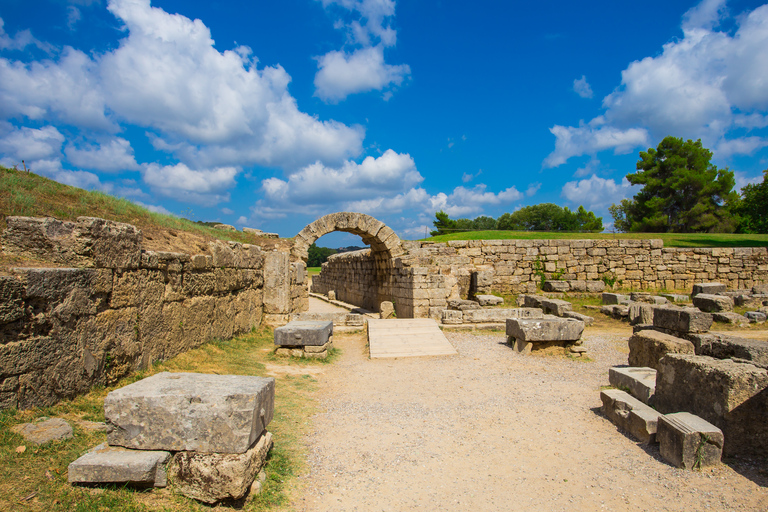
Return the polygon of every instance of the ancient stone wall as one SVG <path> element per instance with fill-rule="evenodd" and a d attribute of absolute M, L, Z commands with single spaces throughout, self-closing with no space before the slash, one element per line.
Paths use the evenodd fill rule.
<path fill-rule="evenodd" d="M 346 293 L 345 302 L 364 305 L 355 299 L 371 300 L 375 293 L 365 290 L 377 290 L 377 304 L 382 300 L 394 300 L 399 307 L 398 316 L 428 316 L 430 308 L 444 307 L 446 298 L 464 298 L 475 293 L 499 292 L 504 293 L 534 293 L 542 278 L 587 281 L 615 278 L 623 288 L 648 289 L 690 290 L 695 282 L 719 281 L 726 284 L 731 289 L 749 288 L 756 284 L 768 282 L 768 248 L 664 248 L 661 240 L 480 240 L 474 241 L 454 241 L 446 243 L 402 242 L 406 254 L 394 259 L 387 284 L 375 283 L 372 255 L 364 250 L 357 256 L 331 257 L 320 275 L 313 278 L 320 294 L 334 289 L 340 298 Z M 381 298 L 388 294 L 391 299 Z"/>
<path fill-rule="evenodd" d="M 0 277 L 0 408 L 42 406 L 85 392 L 94 384 L 108 384 L 155 361 L 166 359 L 214 339 L 226 339 L 260 325 L 264 311 L 264 254 L 258 246 L 229 242 L 210 242 L 210 255 L 143 251 L 141 232 L 132 226 L 99 219 L 82 218 L 77 222 L 9 217 L 3 240 L 5 254 L 34 255 L 71 268 L 17 268 Z"/>

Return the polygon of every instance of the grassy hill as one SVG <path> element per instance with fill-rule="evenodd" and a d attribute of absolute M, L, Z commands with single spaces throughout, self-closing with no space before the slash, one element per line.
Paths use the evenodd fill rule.
<path fill-rule="evenodd" d="M 263 240 L 249 233 L 216 230 L 212 227 L 169 215 L 154 213 L 125 199 L 118 198 L 96 191 L 88 191 L 59 183 L 36 174 L 7 168 L 0 166 L 0 232 L 6 228 L 5 217 L 13 216 L 54 217 L 61 220 L 74 220 L 80 216 L 99 217 L 134 225 L 146 232 L 162 230 L 177 230 L 195 234 L 206 239 L 218 239 L 252 243 Z"/>
<path fill-rule="evenodd" d="M 434 242 L 445 242 L 455 240 L 532 239 L 663 239 L 665 247 L 768 247 L 768 234 L 737 234 L 715 233 L 690 233 L 686 234 L 676 233 L 590 233 L 555 232 L 506 231 L 497 231 L 480 231 L 453 233 L 423 239 L 423 241 Z"/>

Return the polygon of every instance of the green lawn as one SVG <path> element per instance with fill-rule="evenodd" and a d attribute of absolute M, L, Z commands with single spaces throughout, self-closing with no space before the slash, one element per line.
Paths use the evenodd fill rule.
<path fill-rule="evenodd" d="M 686 234 L 672 233 L 596 233 L 548 232 L 509 231 L 476 231 L 455 233 L 422 239 L 422 241 L 433 242 L 443 242 L 457 240 L 530 239 L 663 239 L 665 247 L 768 247 L 768 234 L 743 234 L 699 233 Z"/>

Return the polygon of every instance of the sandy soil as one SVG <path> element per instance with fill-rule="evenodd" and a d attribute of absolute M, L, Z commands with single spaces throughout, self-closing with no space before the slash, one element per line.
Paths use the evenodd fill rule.
<path fill-rule="evenodd" d="M 368 360 L 364 335 L 335 335 L 335 344 L 343 350 L 340 360 L 318 375 L 322 412 L 314 417 L 311 432 L 306 438 L 309 449 L 309 474 L 302 476 L 303 491 L 293 504 L 300 511 L 504 510 L 553 511 L 635 510 L 639 511 L 768 510 L 768 468 L 764 462 L 729 460 L 727 464 L 694 472 L 675 469 L 660 458 L 657 446 L 644 447 L 620 431 L 600 414 L 599 386 L 606 385 L 609 366 L 626 363 L 629 329 L 604 331 L 587 329 L 584 341 L 594 362 L 582 362 L 558 356 L 521 356 L 504 344 L 504 334 L 445 333 L 460 355 L 455 357 L 382 360 Z"/>

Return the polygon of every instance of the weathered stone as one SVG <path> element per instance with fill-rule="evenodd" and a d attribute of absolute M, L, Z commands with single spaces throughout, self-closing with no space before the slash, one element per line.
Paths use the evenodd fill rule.
<path fill-rule="evenodd" d="M 348 326 L 363 327 L 366 323 L 366 318 L 361 314 L 353 313 L 349 313 L 344 316 L 344 325 Z"/>
<path fill-rule="evenodd" d="M 26 441 L 38 444 L 44 444 L 49 442 L 70 439 L 73 437 L 73 429 L 66 421 L 60 418 L 45 418 L 32 423 L 26 423 L 14 426 L 11 430 L 21 435 Z"/>
<path fill-rule="evenodd" d="M 170 457 L 170 453 L 166 451 L 133 450 L 117 447 L 112 447 L 103 443 L 90 450 L 84 455 L 69 464 L 68 469 L 68 480 L 70 484 L 126 484 L 136 486 L 166 487 L 167 483 L 166 463 Z"/>
<path fill-rule="evenodd" d="M 327 343 L 333 332 L 333 321 L 293 321 L 284 326 L 274 329 L 274 344 L 280 346 L 290 346 L 294 347 L 310 345 L 317 346 L 321 346 Z"/>
<path fill-rule="evenodd" d="M 629 296 L 621 294 L 604 292 L 602 295 L 602 303 L 605 305 L 609 305 L 626 304 L 630 301 Z"/>
<path fill-rule="evenodd" d="M 725 284 L 719 283 L 698 283 L 693 285 L 691 297 L 693 297 L 699 294 L 717 294 L 721 292 L 725 292 L 727 288 Z"/>
<path fill-rule="evenodd" d="M 744 326 L 749 324 L 749 320 L 744 316 L 739 314 L 732 311 L 727 311 L 725 312 L 718 312 L 712 313 L 714 322 L 719 323 L 724 323 L 739 326 Z"/>
<path fill-rule="evenodd" d="M 248 227 L 243 227 L 243 232 L 252 234 L 257 236 L 261 236 L 265 233 L 260 229 L 259 229 Z"/>
<path fill-rule="evenodd" d="M 768 284 L 757 284 L 759 285 L 754 285 L 752 288 L 752 293 L 755 294 L 760 294 L 764 295 L 768 294 Z"/>
<path fill-rule="evenodd" d="M 263 267 L 264 279 L 263 295 L 264 311 L 265 314 L 289 314 L 291 310 L 290 273 L 290 267 L 289 254 L 282 252 L 275 251 L 266 253 Z"/>
<path fill-rule="evenodd" d="M 627 318 L 629 314 L 629 306 L 625 305 L 606 305 L 601 307 L 600 308 L 600 312 L 615 319 L 621 320 Z"/>
<path fill-rule="evenodd" d="M 543 283 L 543 291 L 548 292 L 566 292 L 570 290 L 570 284 L 566 281 L 548 280 Z"/>
<path fill-rule="evenodd" d="M 630 302 L 640 302 L 644 303 L 653 304 L 654 302 L 650 293 L 648 292 L 630 292 Z"/>
<path fill-rule="evenodd" d="M 148 450 L 195 451 L 209 453 L 241 453 L 246 451 L 271 421 L 274 407 L 275 379 L 249 376 L 178 373 L 163 372 L 111 392 L 106 397 L 104 403 L 105 416 L 108 427 L 107 437 L 109 445 Z"/>
<path fill-rule="evenodd" d="M 675 303 L 684 303 L 689 301 L 690 297 L 686 295 L 678 294 L 667 294 L 663 293 L 659 295 L 669 301 Z"/>
<path fill-rule="evenodd" d="M 487 294 L 493 285 L 494 276 L 495 274 L 493 270 L 479 270 L 471 273 L 471 281 L 470 285 L 472 293 L 476 295 L 481 294 Z"/>
<path fill-rule="evenodd" d="M 572 310 L 572 304 L 568 301 L 557 299 L 545 299 L 541 301 L 541 308 L 547 313 L 560 317 L 564 316 L 565 312 Z"/>
<path fill-rule="evenodd" d="M 653 304 L 641 302 L 631 302 L 628 307 L 628 317 L 630 325 L 643 324 L 652 324 L 655 306 Z"/>
<path fill-rule="evenodd" d="M 685 411 L 695 414 L 721 429 L 725 437 L 724 452 L 728 455 L 768 457 L 768 370 L 746 363 L 741 363 L 728 359 L 722 360 L 709 357 L 684 354 L 669 354 L 660 361 L 654 405 L 662 413 Z"/>
<path fill-rule="evenodd" d="M 717 312 L 732 311 L 734 306 L 734 302 L 732 298 L 727 296 L 700 293 L 692 297 L 693 305 L 696 307 L 705 312 Z"/>
<path fill-rule="evenodd" d="M 320 346 L 316 346 L 308 345 L 303 347 L 305 353 L 322 353 L 327 351 L 333 348 L 333 341 L 329 340 L 326 344 Z"/>
<path fill-rule="evenodd" d="M 224 224 L 216 224 L 212 226 L 214 229 L 233 232 L 238 230 L 234 227 L 235 226 Z"/>
<path fill-rule="evenodd" d="M 695 469 L 719 464 L 722 456 L 724 440 L 723 432 L 715 426 L 701 418 L 687 412 L 678 412 L 661 416 L 658 421 L 657 434 L 661 456 L 668 462 L 676 467 L 688 469 Z"/>
<path fill-rule="evenodd" d="M 628 343 L 630 352 L 628 357 L 629 365 L 635 367 L 648 367 L 659 370 L 659 362 L 666 354 L 671 353 L 694 354 L 694 345 L 690 341 L 672 336 L 664 333 L 653 330 L 645 330 L 633 334 L 630 338 Z"/>
<path fill-rule="evenodd" d="M 587 280 L 586 283 L 586 292 L 592 293 L 596 293 L 603 292 L 606 286 L 605 282 L 601 280 Z"/>
<path fill-rule="evenodd" d="M 687 335 L 687 339 L 693 343 L 695 347 L 695 353 L 698 355 L 708 356 L 720 359 L 740 359 L 752 362 L 757 365 L 764 367 L 768 367 L 768 343 L 761 341 L 751 339 L 747 339 L 736 336 L 718 333 L 704 333 Z"/>
<path fill-rule="evenodd" d="M 463 312 L 463 323 L 480 323 L 495 322 L 504 323 L 509 318 L 543 318 L 543 313 L 540 309 L 534 308 L 497 308 L 493 309 L 489 309 L 467 310 Z"/>
<path fill-rule="evenodd" d="M 463 312 L 454 310 L 443 310 L 442 315 L 442 320 L 441 320 L 443 324 L 459 324 L 463 323 Z"/>
<path fill-rule="evenodd" d="M 201 453 L 189 451 L 183 451 L 175 454 L 168 468 L 168 472 L 174 491 L 193 499 L 210 504 L 225 500 L 238 500 L 246 495 L 262 467 L 273 444 L 271 433 L 266 432 L 245 452 L 240 454 L 222 453 Z"/>
<path fill-rule="evenodd" d="M 480 306 L 490 306 L 499 305 L 504 303 L 504 299 L 493 295 L 477 295 L 476 300 Z"/>
<path fill-rule="evenodd" d="M 563 313 L 563 318 L 569 318 L 577 320 L 584 322 L 585 326 L 593 325 L 594 318 L 590 316 L 572 311 L 568 310 Z"/>
<path fill-rule="evenodd" d="M 334 290 L 330 290 L 327 292 L 327 296 L 330 301 L 332 301 L 336 300 L 336 293 Z"/>
<path fill-rule="evenodd" d="M 751 323 L 764 323 L 768 318 L 768 314 L 758 311 L 747 311 L 744 316 Z"/>
<path fill-rule="evenodd" d="M 390 301 L 381 301 L 379 309 L 381 319 L 385 319 L 394 318 L 395 314 L 394 304 Z"/>
<path fill-rule="evenodd" d="M 448 299 L 447 302 L 448 307 L 454 310 L 467 311 L 467 310 L 480 309 L 480 305 L 475 301 L 458 299 Z"/>
<path fill-rule="evenodd" d="M 663 307 L 657 307 L 654 312 L 653 323 L 654 327 L 678 332 L 687 333 L 705 332 L 709 330 L 713 321 L 712 315 L 708 313 L 702 312 L 695 308 L 682 308 L 674 306 L 667 306 Z"/>
<path fill-rule="evenodd" d="M 579 340 L 584 329 L 584 323 L 580 321 L 572 319 L 554 318 L 532 319 L 510 318 L 506 320 L 506 333 L 508 337 L 527 342 L 558 341 L 566 342 Z"/>
<path fill-rule="evenodd" d="M 19 279 L 14 276 L 0 276 L 0 324 L 6 324 L 23 318 L 25 314 L 23 297 L 24 289 L 23 285 Z"/>
<path fill-rule="evenodd" d="M 662 415 L 652 408 L 623 391 L 618 389 L 601 390 L 602 411 L 610 421 L 623 430 L 629 433 L 639 441 L 645 443 L 651 443 L 655 440 L 658 419 Z"/>
<path fill-rule="evenodd" d="M 657 370 L 647 367 L 613 367 L 609 369 L 609 383 L 616 388 L 624 389 L 628 389 L 630 394 L 647 405 L 651 404 L 652 398 L 655 392 Z"/>

